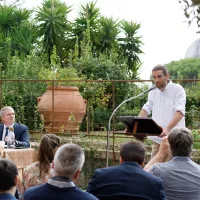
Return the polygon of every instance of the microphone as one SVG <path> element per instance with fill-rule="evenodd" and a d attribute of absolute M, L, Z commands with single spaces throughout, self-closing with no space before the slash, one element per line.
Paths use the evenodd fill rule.
<path fill-rule="evenodd" d="M 108 124 L 107 137 L 107 142 L 106 157 L 106 167 L 108 167 L 109 151 L 108 153 L 109 149 L 109 146 L 110 142 L 109 144 L 110 132 L 110 128 L 111 120 L 113 116 L 120 106 L 121 106 L 125 103 L 133 99 L 137 99 L 136 98 L 141 96 L 155 89 L 156 87 L 156 85 L 153 85 L 151 88 L 143 92 L 136 96 L 135 96 L 123 101 L 122 103 L 118 105 L 112 113 L 109 120 Z"/>
<path fill-rule="evenodd" d="M 144 94 L 150 92 L 152 90 L 156 89 L 156 85 L 153 85 L 151 88 L 143 92 Z"/>

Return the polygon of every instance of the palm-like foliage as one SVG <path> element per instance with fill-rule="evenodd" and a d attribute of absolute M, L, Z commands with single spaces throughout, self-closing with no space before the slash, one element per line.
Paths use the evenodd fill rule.
<path fill-rule="evenodd" d="M 17 28 L 13 29 L 12 34 L 12 49 L 18 51 L 21 59 L 24 59 L 26 55 L 30 54 L 30 52 L 34 49 L 34 45 L 36 44 L 37 37 L 36 33 L 36 29 L 35 26 L 31 25 L 32 24 L 27 24 L 27 26 L 22 26 L 19 28 Z"/>
<path fill-rule="evenodd" d="M 28 54 L 29 54 L 31 49 L 30 46 L 33 46 L 33 40 L 30 41 L 17 39 L 18 36 L 22 37 L 22 34 L 21 29 L 27 29 L 29 25 L 29 24 L 28 20 L 32 11 L 25 9 L 20 9 L 15 6 L 9 5 L 11 6 L 3 5 L 5 6 L 0 5 L 0 31 L 1 35 L 0 46 L 0 53 L 6 58 L 0 58 L 0 62 L 2 62 L 5 68 L 8 58 L 8 54 L 7 51 L 9 51 L 9 54 L 13 55 L 17 49 L 20 55 L 24 55 L 23 57 Z M 33 34 L 33 30 L 29 30 L 30 34 Z M 23 46 L 27 46 L 25 47 L 27 48 L 18 48 Z M 28 49 L 27 47 L 28 45 L 29 47 Z M 9 48 L 8 46 L 9 43 Z"/>
<path fill-rule="evenodd" d="M 70 11 L 70 7 L 69 7 L 64 3 L 62 3 L 58 0 L 46 0 L 41 7 L 38 8 L 36 18 L 39 22 L 39 36 L 43 38 L 43 44 L 45 51 L 47 54 L 49 61 L 53 50 L 53 46 L 56 46 L 56 48 L 60 57 L 62 57 L 63 49 L 63 43 L 65 43 L 65 35 L 68 28 L 67 19 L 67 15 Z"/>
<path fill-rule="evenodd" d="M 80 9 L 78 19 L 77 17 L 74 24 L 73 33 L 76 35 L 74 36 L 78 36 L 79 40 L 83 40 L 84 34 L 88 27 L 90 31 L 90 39 L 93 45 L 96 45 L 99 41 L 99 23 L 100 15 L 99 8 L 96 8 L 96 2 L 89 2 L 84 5 L 82 4 Z"/>
<path fill-rule="evenodd" d="M 15 27 L 16 23 L 15 19 L 16 19 L 15 15 L 14 14 L 14 9 L 16 9 L 12 6 L 8 6 L 4 5 L 6 6 L 0 6 L 0 31 L 3 33 L 4 37 L 10 36 L 9 35 L 10 33 L 12 28 Z"/>
<path fill-rule="evenodd" d="M 9 36 L 10 32 L 11 34 L 11 29 L 20 27 L 23 23 L 26 23 L 29 18 L 32 11 L 25 9 L 19 9 L 14 6 L 6 6 L 8 5 L 2 6 L 0 4 L 0 29 L 4 34 L 5 37 Z"/>
<path fill-rule="evenodd" d="M 19 27 L 22 25 L 23 25 L 24 22 L 28 21 L 28 19 L 29 19 L 32 12 L 32 10 L 23 9 L 19 8 L 15 8 L 14 10 L 15 20 L 16 26 Z"/>
<path fill-rule="evenodd" d="M 144 52 L 140 49 L 143 44 L 140 36 L 137 36 L 137 33 L 141 25 L 133 22 L 132 21 L 130 22 L 123 20 L 121 23 L 121 27 L 125 35 L 125 37 L 122 37 L 118 39 L 120 43 L 121 50 L 123 53 L 123 55 L 126 59 L 127 57 L 128 71 L 129 75 L 133 77 L 131 78 L 137 78 L 137 72 L 141 65 L 141 62 L 138 55 Z"/>
<path fill-rule="evenodd" d="M 102 17 L 100 20 L 100 24 L 101 26 L 99 36 L 99 41 L 100 41 L 97 47 L 98 52 L 107 52 L 109 55 L 109 51 L 113 49 L 117 48 L 118 44 L 117 37 L 119 33 L 119 25 L 118 21 L 114 19 L 111 16 L 110 18 Z"/>

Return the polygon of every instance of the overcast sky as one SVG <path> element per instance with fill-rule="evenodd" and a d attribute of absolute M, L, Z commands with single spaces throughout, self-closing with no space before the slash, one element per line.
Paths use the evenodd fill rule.
<path fill-rule="evenodd" d="M 141 73 L 140 77 L 143 79 L 148 79 L 152 68 L 157 64 L 165 64 L 170 62 L 174 60 L 179 60 L 185 57 L 186 50 L 190 45 L 191 43 L 200 37 L 199 34 L 196 34 L 197 30 L 197 26 L 195 22 L 189 27 L 187 23 L 184 23 L 185 19 L 181 5 L 177 0 L 108 0 L 98 0 L 97 5 L 100 9 L 102 15 L 109 17 L 111 16 L 119 20 L 123 19 L 127 20 L 131 20 L 138 23 L 141 23 L 141 29 L 139 33 L 142 37 L 142 40 L 144 44 L 142 48 L 145 54 L 140 57 L 143 64 L 141 69 Z M 64 0 L 68 5 L 73 5 L 73 11 L 69 15 L 70 19 L 74 19 L 77 15 L 81 3 L 90 2 L 87 0 Z M 31 8 L 41 5 L 42 0 L 26 0 L 26 7 Z"/>

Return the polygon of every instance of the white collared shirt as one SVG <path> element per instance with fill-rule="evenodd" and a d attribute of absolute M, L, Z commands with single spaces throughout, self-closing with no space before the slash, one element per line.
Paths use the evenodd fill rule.
<path fill-rule="evenodd" d="M 157 88 L 149 92 L 148 96 L 148 100 L 141 109 L 145 110 L 149 115 L 152 111 L 152 118 L 157 124 L 163 128 L 165 128 L 171 121 L 177 111 L 181 112 L 181 113 L 185 116 L 185 111 L 186 97 L 185 91 L 181 85 L 173 83 L 170 81 L 167 85 L 163 91 Z M 183 117 L 176 126 L 185 126 L 185 118 Z"/>
<path fill-rule="evenodd" d="M 50 179 L 48 180 L 48 184 L 49 184 L 56 187 L 61 188 L 68 188 L 75 187 L 75 184 L 71 181 L 61 181 Z"/>
<path fill-rule="evenodd" d="M 2 136 L 2 141 L 6 140 L 5 139 L 6 129 L 7 125 L 6 127 L 4 123 L 3 135 Z M 9 126 L 9 128 L 13 128 L 14 126 L 14 122 L 13 124 Z M 9 134 L 9 129 L 8 132 Z"/>

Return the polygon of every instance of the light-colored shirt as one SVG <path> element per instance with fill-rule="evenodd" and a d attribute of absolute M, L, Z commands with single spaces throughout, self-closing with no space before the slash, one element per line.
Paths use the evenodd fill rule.
<path fill-rule="evenodd" d="M 170 161 L 163 163 L 159 163 L 152 166 L 148 171 L 150 173 L 156 176 L 161 178 L 163 181 L 163 185 L 165 192 L 166 196 L 166 200 L 199 200 L 200 198 L 200 166 L 194 162 L 188 157 L 184 157 L 178 156 L 176 157 L 172 157 L 174 158 Z"/>
<path fill-rule="evenodd" d="M 31 165 L 25 168 L 23 175 L 23 182 L 24 188 L 25 190 L 30 187 L 38 185 L 45 183 L 52 177 L 53 171 L 52 164 L 51 166 L 48 174 L 45 174 L 45 176 L 41 177 L 40 174 L 39 162 L 36 162 Z"/>
<path fill-rule="evenodd" d="M 7 125 L 6 127 L 4 123 L 3 135 L 2 136 L 2 141 L 6 140 L 5 139 L 6 129 Z M 9 127 L 9 128 L 13 128 L 14 127 L 14 123 L 10 126 Z M 9 130 L 8 128 L 8 132 L 9 134 Z"/>
<path fill-rule="evenodd" d="M 186 96 L 185 91 L 181 85 L 173 83 L 170 81 L 167 85 L 163 91 L 157 88 L 149 92 L 148 96 L 148 100 L 141 109 L 145 110 L 148 114 L 148 115 L 152 113 L 152 118 L 157 124 L 163 128 L 165 128 L 171 121 L 177 111 L 181 112 L 184 116 L 185 116 L 185 112 Z M 186 117 L 182 117 L 182 118 L 176 126 L 185 126 L 185 118 Z"/>

